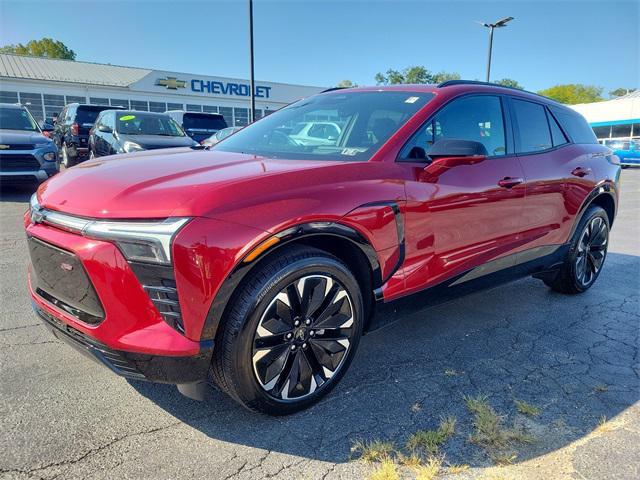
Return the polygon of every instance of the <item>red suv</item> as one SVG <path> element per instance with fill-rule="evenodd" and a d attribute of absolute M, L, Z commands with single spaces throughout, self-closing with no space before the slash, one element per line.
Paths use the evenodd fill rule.
<path fill-rule="evenodd" d="M 258 121 L 209 149 L 200 147 L 144 152 L 85 162 L 45 182 L 33 198 L 24 222 L 31 254 L 30 289 L 35 310 L 57 337 L 66 340 L 122 376 L 176 384 L 186 395 L 200 394 L 208 378 L 247 408 L 272 414 L 288 414 L 313 404 L 334 387 L 351 363 L 362 334 L 369 327 L 377 304 L 418 292 L 484 285 L 528 275 L 536 276 L 557 292 L 576 295 L 592 286 L 602 269 L 618 199 L 619 162 L 610 149 L 599 144 L 585 120 L 572 110 L 536 94 L 477 82 L 453 81 L 436 86 L 403 86 L 332 90 L 300 101 Z M 300 126 L 316 122 L 335 127 L 321 142 L 301 142 L 295 138 Z"/>

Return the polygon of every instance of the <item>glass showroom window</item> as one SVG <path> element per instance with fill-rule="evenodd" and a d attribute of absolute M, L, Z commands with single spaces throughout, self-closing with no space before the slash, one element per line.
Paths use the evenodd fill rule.
<path fill-rule="evenodd" d="M 164 113 L 167 109 L 166 104 L 162 102 L 156 102 L 150 101 L 149 104 L 149 111 L 153 112 Z"/>
<path fill-rule="evenodd" d="M 187 104 L 186 107 L 186 111 L 193 112 L 201 112 L 202 110 L 202 109 L 201 105 L 189 104 Z"/>
<path fill-rule="evenodd" d="M 216 106 L 212 106 L 204 105 L 203 108 L 203 112 L 208 113 L 218 113 L 218 107 Z"/>
<path fill-rule="evenodd" d="M 124 99 L 110 99 L 110 105 L 113 106 L 120 106 L 126 108 L 124 109 L 129 109 L 129 101 Z"/>
<path fill-rule="evenodd" d="M 45 117 L 48 118 L 52 118 L 54 114 L 59 114 L 65 106 L 64 97 L 63 95 L 55 95 L 43 94 L 44 99 Z"/>
<path fill-rule="evenodd" d="M 627 138 L 631 137 L 631 124 L 622 124 L 618 125 L 613 125 L 612 129 L 611 138 Z"/>
<path fill-rule="evenodd" d="M 0 103 L 9 103 L 16 104 L 19 102 L 18 97 L 18 93 L 16 92 L 4 91 L 0 91 Z"/>
<path fill-rule="evenodd" d="M 610 138 L 611 134 L 611 126 L 596 126 L 592 128 L 594 132 L 594 133 L 598 139 L 601 139 Z"/>
<path fill-rule="evenodd" d="M 235 121 L 234 125 L 237 126 L 246 126 L 248 123 L 248 109 L 244 108 L 234 108 L 234 115 Z"/>
<path fill-rule="evenodd" d="M 130 102 L 132 111 L 133 110 L 144 111 L 148 111 L 148 102 L 146 101 L 132 100 Z"/>
<path fill-rule="evenodd" d="M 80 96 L 66 96 L 66 104 L 73 103 L 86 103 L 86 97 Z"/>
<path fill-rule="evenodd" d="M 232 126 L 234 125 L 233 120 L 233 109 L 230 107 L 219 107 L 219 113 L 222 114 L 228 126 Z"/>
<path fill-rule="evenodd" d="M 167 110 L 183 110 L 183 104 L 173 103 L 167 103 Z"/>
<path fill-rule="evenodd" d="M 20 92 L 20 103 L 28 108 L 33 117 L 37 120 L 42 121 L 44 117 L 42 98 L 42 94 L 32 93 L 26 93 Z"/>
<path fill-rule="evenodd" d="M 95 105 L 108 106 L 109 104 L 109 99 L 107 98 L 90 97 L 89 102 L 90 100 L 90 104 Z M 45 98 L 45 102 L 46 104 L 46 100 Z"/>

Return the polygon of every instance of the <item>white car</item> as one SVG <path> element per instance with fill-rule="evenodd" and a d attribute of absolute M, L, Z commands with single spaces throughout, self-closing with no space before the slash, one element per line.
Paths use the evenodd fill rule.
<path fill-rule="evenodd" d="M 295 125 L 292 131 L 288 135 L 291 139 L 302 145 L 316 146 L 319 145 L 335 145 L 341 133 L 341 128 L 337 123 L 331 122 L 319 122 L 302 122 Z"/>

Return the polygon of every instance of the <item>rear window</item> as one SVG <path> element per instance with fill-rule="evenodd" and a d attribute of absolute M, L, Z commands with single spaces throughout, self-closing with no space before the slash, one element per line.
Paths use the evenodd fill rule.
<path fill-rule="evenodd" d="M 191 132 L 214 133 L 217 131 L 227 127 L 227 125 L 224 119 L 221 115 L 212 115 L 192 113 L 185 113 L 183 119 L 183 128 Z"/>
<path fill-rule="evenodd" d="M 567 132 L 570 138 L 573 143 L 597 143 L 596 137 L 592 129 L 583 117 L 576 113 L 568 112 L 562 109 L 555 107 L 550 107 L 553 114 L 559 122 L 565 132 Z"/>
<path fill-rule="evenodd" d="M 93 125 L 97 117 L 100 112 L 109 108 L 109 107 L 104 108 L 97 107 L 81 106 L 77 108 L 75 123 L 82 125 Z"/>

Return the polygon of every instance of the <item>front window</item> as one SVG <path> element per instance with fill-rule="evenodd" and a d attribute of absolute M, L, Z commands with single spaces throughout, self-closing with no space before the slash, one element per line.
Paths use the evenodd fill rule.
<path fill-rule="evenodd" d="M 116 132 L 127 135 L 153 135 L 181 137 L 185 135 L 180 126 L 170 117 L 166 115 L 154 115 L 137 112 L 118 112 L 116 127 Z"/>
<path fill-rule="evenodd" d="M 247 127 L 213 148 L 222 151 L 253 154 L 278 159 L 337 160 L 346 161 L 367 161 L 398 129 L 433 97 L 432 93 L 392 91 L 336 93 L 308 98 L 286 107 Z"/>
<path fill-rule="evenodd" d="M 27 131 L 39 131 L 37 124 L 28 111 L 18 108 L 0 108 L 0 129 L 18 130 Z"/>

